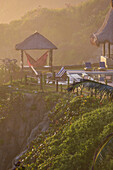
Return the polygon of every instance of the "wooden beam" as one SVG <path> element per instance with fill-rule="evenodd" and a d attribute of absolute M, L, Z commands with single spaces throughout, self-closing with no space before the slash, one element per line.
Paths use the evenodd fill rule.
<path fill-rule="evenodd" d="M 110 58 L 110 43 L 108 43 L 108 58 Z"/>
<path fill-rule="evenodd" d="M 21 50 L 21 68 L 23 71 L 23 50 Z"/>
<path fill-rule="evenodd" d="M 102 47 L 102 56 L 105 56 L 105 42 Z"/>
<path fill-rule="evenodd" d="M 52 48 L 49 52 L 49 61 L 50 71 L 52 71 L 52 68 L 53 64 L 52 66 L 53 58 L 53 52 Z"/>
<path fill-rule="evenodd" d="M 113 0 L 111 0 L 111 5 L 113 9 Z"/>

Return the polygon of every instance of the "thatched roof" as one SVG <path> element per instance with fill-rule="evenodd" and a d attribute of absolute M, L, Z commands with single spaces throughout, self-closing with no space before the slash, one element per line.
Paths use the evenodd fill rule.
<path fill-rule="evenodd" d="M 99 45 L 102 43 L 110 42 L 108 43 L 113 44 L 113 8 L 111 8 L 106 16 L 106 17 L 102 26 L 98 31 L 91 36 L 91 43 L 92 43 L 98 46 Z"/>
<path fill-rule="evenodd" d="M 16 50 L 26 50 L 41 49 L 57 49 L 57 47 L 55 45 L 42 35 L 37 32 L 36 32 L 27 38 L 22 42 L 16 45 Z"/>

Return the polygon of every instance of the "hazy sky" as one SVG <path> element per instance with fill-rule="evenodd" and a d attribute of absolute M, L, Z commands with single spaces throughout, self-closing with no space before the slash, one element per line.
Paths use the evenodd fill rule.
<path fill-rule="evenodd" d="M 22 16 L 28 11 L 34 9 L 39 8 L 40 5 L 43 9 L 43 7 L 52 8 L 62 8 L 66 6 L 66 4 L 69 4 L 74 5 L 78 2 L 83 1 L 85 0 L 0 0 L 0 7 L 1 5 L 0 14 L 0 23 L 6 23 L 11 21 L 12 20 L 18 19 Z"/>

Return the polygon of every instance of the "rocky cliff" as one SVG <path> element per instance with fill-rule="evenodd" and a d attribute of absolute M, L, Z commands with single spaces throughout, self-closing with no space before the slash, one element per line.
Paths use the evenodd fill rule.
<path fill-rule="evenodd" d="M 39 94 L 40 95 L 32 94 L 25 94 L 23 99 L 19 101 L 16 101 L 15 106 L 13 105 L 12 111 L 8 117 L 1 121 L 0 126 L 0 170 L 7 170 L 12 167 L 12 162 L 16 156 L 26 149 L 26 145 L 30 144 L 30 143 L 35 136 L 39 133 L 41 129 L 44 130 L 48 127 L 47 114 L 45 114 L 48 110 L 47 111 L 46 103 L 44 99 L 43 95 Z"/>

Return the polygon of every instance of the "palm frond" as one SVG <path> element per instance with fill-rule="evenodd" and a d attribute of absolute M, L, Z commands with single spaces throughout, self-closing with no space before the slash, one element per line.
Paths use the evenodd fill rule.
<path fill-rule="evenodd" d="M 111 134 L 107 136 L 102 144 L 100 145 L 95 154 L 94 157 L 93 163 L 92 170 L 94 170 L 96 166 L 101 166 L 104 162 L 107 156 L 109 155 L 113 156 L 113 148 L 112 150 L 113 146 L 113 133 L 111 133 Z"/>
<path fill-rule="evenodd" d="M 102 83 L 90 80 L 83 79 L 81 82 L 73 83 L 68 89 L 67 88 L 68 92 L 74 91 L 74 89 L 81 86 L 82 84 L 84 88 L 85 87 L 86 87 L 90 89 L 95 89 L 97 92 L 102 93 L 106 93 L 112 95 L 113 95 L 113 87 L 105 84 L 102 84 Z"/>

